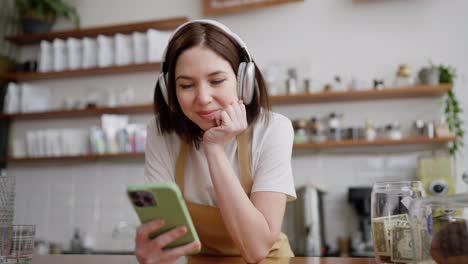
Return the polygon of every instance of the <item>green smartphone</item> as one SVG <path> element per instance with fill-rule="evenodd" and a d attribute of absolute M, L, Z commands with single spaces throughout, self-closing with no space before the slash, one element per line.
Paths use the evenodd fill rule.
<path fill-rule="evenodd" d="M 160 229 L 151 234 L 149 238 L 153 238 L 174 228 L 180 226 L 186 226 L 187 230 L 186 234 L 166 246 L 164 249 L 177 247 L 196 241 L 200 241 L 193 224 L 188 210 L 182 195 L 177 185 L 171 182 L 166 183 L 156 183 L 137 185 L 130 185 L 127 189 L 127 194 L 129 199 L 142 223 L 146 223 L 158 219 L 162 219 L 165 221 L 165 225 Z M 200 249 L 192 253 L 193 254 L 199 253 Z"/>

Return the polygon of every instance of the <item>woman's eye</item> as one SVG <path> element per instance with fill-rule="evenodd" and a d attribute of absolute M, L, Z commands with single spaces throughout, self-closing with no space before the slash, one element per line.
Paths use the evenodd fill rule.
<path fill-rule="evenodd" d="M 194 85 L 190 84 L 180 84 L 179 86 L 183 89 L 187 89 L 192 87 Z"/>
<path fill-rule="evenodd" d="M 214 85 L 218 85 L 224 82 L 226 80 L 224 79 L 220 79 L 218 80 L 214 80 L 210 82 Z"/>

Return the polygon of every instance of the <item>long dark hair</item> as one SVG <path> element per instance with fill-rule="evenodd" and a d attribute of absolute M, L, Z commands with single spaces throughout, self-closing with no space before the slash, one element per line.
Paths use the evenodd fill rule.
<path fill-rule="evenodd" d="M 229 62 L 234 72 L 237 72 L 239 64 L 247 59 L 239 44 L 227 33 L 215 26 L 207 23 L 198 22 L 187 25 L 177 31 L 173 38 L 169 42 L 162 71 L 168 74 L 167 83 L 169 107 L 166 103 L 160 89 L 159 84 L 156 85 L 154 95 L 154 112 L 156 116 L 156 121 L 161 132 L 166 133 L 176 132 L 182 140 L 188 143 L 193 143 L 198 146 L 202 138 L 204 131 L 184 115 L 177 100 L 175 82 L 175 67 L 177 60 L 182 53 L 186 50 L 196 46 L 202 46 L 208 48 Z M 256 89 L 251 103 L 246 106 L 248 125 L 253 124 L 262 114 L 268 121 L 268 114 L 270 107 L 266 85 L 263 76 L 255 64 Z"/>

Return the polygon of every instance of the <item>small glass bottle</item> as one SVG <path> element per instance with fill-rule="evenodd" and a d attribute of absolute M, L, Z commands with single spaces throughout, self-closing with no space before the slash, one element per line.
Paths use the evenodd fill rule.
<path fill-rule="evenodd" d="M 306 143 L 308 138 L 307 129 L 307 121 L 302 119 L 298 120 L 295 120 L 291 123 L 293 123 L 294 133 L 294 143 Z"/>
<path fill-rule="evenodd" d="M 393 140 L 398 140 L 402 139 L 402 134 L 399 123 L 397 122 L 396 122 L 392 124 L 388 124 L 385 128 L 386 132 L 386 138 Z"/>
<path fill-rule="evenodd" d="M 372 141 L 376 139 L 377 135 L 376 131 L 374 127 L 373 121 L 369 119 L 366 121 L 364 135 L 365 133 L 365 139 L 368 141 Z"/>
<path fill-rule="evenodd" d="M 311 80 L 309 79 L 304 79 L 304 90 L 305 92 L 311 94 L 309 93 L 313 93 Z"/>
<path fill-rule="evenodd" d="M 293 94 L 297 93 L 298 88 L 297 87 L 297 74 L 296 69 L 292 68 L 291 68 L 289 69 L 288 70 L 288 78 L 286 81 L 287 93 L 289 94 Z"/>
<path fill-rule="evenodd" d="M 323 142 L 327 140 L 325 129 L 323 122 L 314 117 L 312 117 L 309 122 L 310 140 L 312 142 Z"/>

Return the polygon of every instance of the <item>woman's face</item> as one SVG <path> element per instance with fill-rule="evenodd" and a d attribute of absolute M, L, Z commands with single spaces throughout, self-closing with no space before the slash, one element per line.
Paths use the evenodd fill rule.
<path fill-rule="evenodd" d="M 232 69 L 228 61 L 224 59 L 208 48 L 201 46 L 195 46 L 195 47 L 185 50 L 179 57 L 176 63 L 175 72 L 176 95 L 181 108 L 184 114 L 204 131 L 215 126 L 216 126 L 216 118 L 220 111 L 227 107 L 230 104 L 238 100 L 236 75 Z"/>

